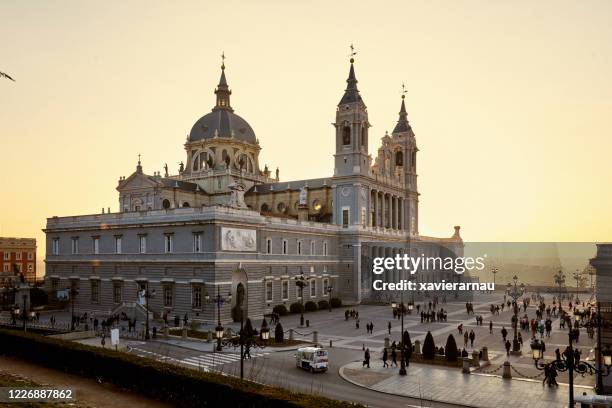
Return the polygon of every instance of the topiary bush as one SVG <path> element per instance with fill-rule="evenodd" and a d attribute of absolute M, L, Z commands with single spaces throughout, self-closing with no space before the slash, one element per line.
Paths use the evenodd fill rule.
<path fill-rule="evenodd" d="M 332 307 L 335 308 L 342 307 L 342 300 L 339 298 L 338 298 L 335 297 L 330 300 L 331 304 Z"/>
<path fill-rule="evenodd" d="M 318 307 L 320 310 L 324 310 L 329 308 L 329 302 L 328 304 L 327 300 L 320 300 L 318 303 Z"/>
<path fill-rule="evenodd" d="M 284 304 L 283 306 L 282 304 L 280 305 L 278 305 L 274 306 L 273 311 L 275 313 L 279 315 L 280 316 L 284 316 L 288 314 L 288 311 Z"/>
<path fill-rule="evenodd" d="M 310 312 L 318 310 L 318 308 L 317 304 L 313 301 L 309 301 L 305 303 L 304 308 L 305 306 L 305 311 L 309 311 Z"/>
<path fill-rule="evenodd" d="M 282 343 L 284 340 L 284 333 L 283 328 L 280 322 L 278 324 L 277 322 L 275 329 L 275 333 L 274 338 L 276 343 Z"/>
<path fill-rule="evenodd" d="M 304 309 L 304 307 L 301 303 L 297 302 L 290 304 L 290 312 L 293 313 L 303 313 Z"/>
<path fill-rule="evenodd" d="M 455 339 L 453 335 L 454 334 L 449 334 L 446 344 L 445 348 L 446 354 L 446 360 L 452 362 L 457 361 L 458 355 L 459 354 Z"/>
<path fill-rule="evenodd" d="M 436 352 L 436 348 L 434 340 L 432 335 L 430 331 L 428 331 L 425 338 L 423 346 L 422 353 L 423 359 L 426 359 L 433 360 Z"/>

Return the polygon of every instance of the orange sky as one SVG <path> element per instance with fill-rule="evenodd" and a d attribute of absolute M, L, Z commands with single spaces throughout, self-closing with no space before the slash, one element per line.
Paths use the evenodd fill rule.
<path fill-rule="evenodd" d="M 372 125 L 370 145 L 373 156 L 385 131 L 393 128 L 399 108 L 401 83 L 406 82 L 408 113 L 419 145 L 420 231 L 425 235 L 451 236 L 453 225 L 460 224 L 464 240 L 541 241 L 612 241 L 612 136 L 609 123 L 612 116 L 612 2 L 606 1 L 448 1 L 438 1 L 180 2 L 133 1 L 88 3 L 79 1 L 5 2 L 0 10 L 0 69 L 16 78 L 16 83 L 0 78 L 0 173 L 2 177 L 0 235 L 36 237 L 42 250 L 45 217 L 99 212 L 103 206 L 117 210 L 116 180 L 133 172 L 139 152 L 146 172 L 158 171 L 166 161 L 174 172 L 185 157 L 182 144 L 193 123 L 214 105 L 213 89 L 218 80 L 221 50 L 225 52 L 233 108 L 251 124 L 262 144 L 261 163 L 280 168 L 281 180 L 330 176 L 333 171 L 334 130 L 331 126 L 348 71 L 348 45 L 353 42 L 358 50 L 356 72 Z"/>

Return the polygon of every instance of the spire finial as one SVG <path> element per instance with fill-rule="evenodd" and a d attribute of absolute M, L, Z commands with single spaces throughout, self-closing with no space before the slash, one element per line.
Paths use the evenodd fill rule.
<path fill-rule="evenodd" d="M 401 98 L 404 99 L 405 99 L 405 94 L 406 96 L 407 91 L 405 87 L 405 85 L 406 84 L 402 83 L 402 89 L 401 94 L 402 94 Z"/>
<path fill-rule="evenodd" d="M 139 152 L 138 157 L 138 165 L 141 165 L 141 155 Z"/>
<path fill-rule="evenodd" d="M 221 58 L 222 58 L 222 62 L 221 69 L 223 70 L 225 69 L 225 65 L 224 63 L 226 56 L 225 58 L 224 51 L 222 51 Z"/>
<path fill-rule="evenodd" d="M 349 55 L 351 64 L 354 63 L 354 57 L 357 53 L 353 44 L 351 42 L 350 47 L 350 49 L 351 51 Z"/>

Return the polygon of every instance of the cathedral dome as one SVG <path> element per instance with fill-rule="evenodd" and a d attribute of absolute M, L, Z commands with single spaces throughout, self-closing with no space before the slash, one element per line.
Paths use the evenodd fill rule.
<path fill-rule="evenodd" d="M 231 138 L 256 145 L 257 141 L 254 132 L 250 125 L 241 117 L 234 112 L 230 104 L 230 99 L 231 91 L 228 85 L 225 74 L 225 66 L 223 63 L 220 80 L 214 92 L 216 96 L 216 104 L 212 111 L 199 119 L 192 128 L 189 137 L 190 142 L 219 137 L 226 138 Z"/>
<path fill-rule="evenodd" d="M 254 132 L 250 125 L 241 117 L 228 109 L 214 109 L 213 111 L 200 118 L 192 127 L 189 137 L 189 141 L 193 142 L 205 139 L 211 139 L 216 137 L 233 138 L 244 142 L 256 144 L 256 137 Z"/>

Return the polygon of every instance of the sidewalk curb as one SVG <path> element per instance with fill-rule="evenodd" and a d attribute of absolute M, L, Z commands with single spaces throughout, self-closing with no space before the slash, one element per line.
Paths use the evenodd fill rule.
<path fill-rule="evenodd" d="M 456 402 L 457 401 L 447 401 L 429 398 L 425 398 L 421 396 L 401 395 L 394 393 L 379 390 L 371 388 L 350 379 L 344 374 L 344 368 L 351 363 L 347 363 L 338 369 L 338 375 L 344 380 L 354 385 L 365 389 L 383 394 L 391 395 L 399 397 L 409 398 L 419 400 L 432 402 L 436 402 L 455 405 L 460 407 L 471 408 L 482 408 L 474 405 L 468 405 Z M 362 360 L 355 360 L 352 362 L 358 362 Z"/>

